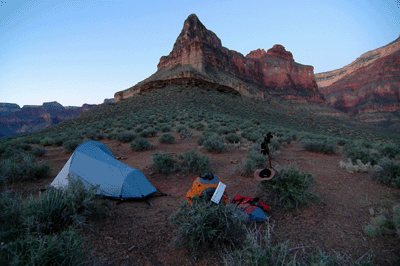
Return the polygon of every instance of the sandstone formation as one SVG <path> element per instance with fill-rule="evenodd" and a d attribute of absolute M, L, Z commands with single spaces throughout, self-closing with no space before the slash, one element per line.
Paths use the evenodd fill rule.
<path fill-rule="evenodd" d="M 246 56 L 222 46 L 221 41 L 216 34 L 206 28 L 193 13 L 185 20 L 183 28 L 176 41 L 171 52 L 168 56 L 162 56 L 159 62 L 157 72 L 145 80 L 126 90 L 118 92 L 114 95 L 115 102 L 126 99 L 135 94 L 156 88 L 160 88 L 171 85 L 178 86 L 194 86 L 206 89 L 214 88 L 225 92 L 236 93 L 249 97 L 264 99 L 266 94 L 275 95 L 292 101 L 305 102 L 315 102 L 324 103 L 325 99 L 319 91 L 314 78 L 313 67 L 299 64 L 294 61 L 292 54 L 281 45 L 276 45 L 266 52 L 260 49 L 251 52 Z"/>
<path fill-rule="evenodd" d="M 362 55 L 350 64 L 340 69 L 328 72 L 316 74 L 316 80 L 320 90 L 325 96 L 328 105 L 335 108 L 348 113 L 360 120 L 366 122 L 377 122 L 390 120 L 395 121 L 400 119 L 396 111 L 400 110 L 400 37 L 388 45 L 366 53 Z M 375 116 L 379 112 L 390 112 L 385 115 L 380 114 Z"/>
<path fill-rule="evenodd" d="M 9 129 L 16 134 L 27 133 L 33 132 L 69 119 L 71 119 L 79 115 L 96 105 L 91 105 L 85 104 L 81 107 L 75 107 L 72 109 L 67 109 L 57 102 L 48 102 L 40 106 L 26 105 L 18 109 L 16 107 L 15 111 L 0 115 L 0 125 Z"/>

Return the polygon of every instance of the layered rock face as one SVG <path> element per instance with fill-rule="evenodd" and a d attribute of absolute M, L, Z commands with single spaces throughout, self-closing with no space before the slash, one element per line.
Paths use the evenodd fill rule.
<path fill-rule="evenodd" d="M 185 20 L 183 28 L 174 45 L 173 49 L 168 56 L 161 57 L 157 72 L 147 79 L 124 91 L 117 92 L 114 97 L 116 103 L 144 90 L 152 89 L 152 83 L 159 88 L 162 80 L 169 80 L 164 84 L 178 85 L 182 82 L 187 84 L 189 78 L 195 83 L 200 83 L 204 86 L 219 87 L 225 91 L 233 91 L 249 97 L 263 98 L 265 94 L 271 94 L 294 101 L 307 102 L 317 102 L 324 103 L 325 99 L 319 91 L 314 78 L 313 67 L 295 63 L 292 54 L 281 45 L 276 45 L 266 52 L 260 49 L 251 52 L 246 56 L 222 46 L 221 40 L 212 31 L 208 30 L 199 20 L 196 15 L 192 14 Z"/>
<path fill-rule="evenodd" d="M 44 128 L 48 126 L 56 124 L 65 120 L 71 119 L 79 115 L 96 105 L 91 105 L 85 104 L 81 107 L 74 107 L 73 109 L 69 108 L 67 109 L 57 102 L 49 102 L 39 106 L 32 106 L 26 105 L 21 108 L 15 110 L 15 111 L 0 115 L 0 124 L 6 127 L 16 133 L 28 133 L 36 131 Z"/>
<path fill-rule="evenodd" d="M 315 75 L 317 83 L 321 92 L 325 95 L 328 105 L 353 115 L 363 121 L 368 122 L 375 122 L 384 121 L 390 119 L 398 120 L 399 119 L 394 112 L 400 110 L 400 37 L 387 45 L 364 54 L 349 65 L 337 70 L 321 73 Z M 370 115 L 378 112 L 391 112 L 391 116 L 386 116 L 374 117 Z"/>

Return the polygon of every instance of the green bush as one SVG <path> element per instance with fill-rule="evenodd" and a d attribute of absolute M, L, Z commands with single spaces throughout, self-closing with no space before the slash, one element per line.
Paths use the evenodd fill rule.
<path fill-rule="evenodd" d="M 22 215 L 23 211 L 23 201 L 22 197 L 18 194 L 10 190 L 4 190 L 0 195 L 0 239 L 3 241 L 9 241 L 15 239 L 22 231 L 22 227 L 23 219 Z"/>
<path fill-rule="evenodd" d="M 218 205 L 204 198 L 195 197 L 192 204 L 188 205 L 186 201 L 182 203 L 177 213 L 173 214 L 170 219 L 171 223 L 178 225 L 177 235 L 176 233 L 175 243 L 180 247 L 188 246 L 196 252 L 200 252 L 208 248 L 222 249 L 227 246 L 232 246 L 240 244 L 244 234 L 247 217 L 236 205 L 229 204 L 225 205 L 221 204 Z"/>
<path fill-rule="evenodd" d="M 48 137 L 44 137 L 44 138 L 40 140 L 40 145 L 45 146 L 49 146 L 53 145 L 54 142 L 52 138 Z"/>
<path fill-rule="evenodd" d="M 186 128 L 184 129 L 180 131 L 179 130 L 179 135 L 181 139 L 191 139 L 193 136 L 193 132 L 190 130 Z"/>
<path fill-rule="evenodd" d="M 296 207 L 305 206 L 309 206 L 309 201 L 319 198 L 311 192 L 314 186 L 314 176 L 306 172 L 300 172 L 295 165 L 291 169 L 284 169 L 277 171 L 273 179 L 266 181 L 262 181 L 258 183 L 258 188 L 265 202 L 272 202 L 278 206 L 283 206 L 287 210 L 292 210 Z"/>
<path fill-rule="evenodd" d="M 137 138 L 130 144 L 130 148 L 135 151 L 143 151 L 151 149 L 154 147 L 149 141 L 143 138 Z"/>
<path fill-rule="evenodd" d="M 199 154 L 194 150 L 193 149 L 189 151 L 182 154 L 177 157 L 182 160 L 184 161 L 180 164 L 180 168 L 182 172 L 189 172 L 200 175 L 203 173 L 209 172 L 210 168 L 210 161 L 208 156 L 204 156 L 200 154 Z"/>
<path fill-rule="evenodd" d="M 371 149 L 364 146 L 361 146 L 362 144 L 358 142 L 354 142 L 356 143 L 347 143 L 343 148 L 343 153 L 354 162 L 356 162 L 358 158 L 359 159 L 365 164 L 369 162 L 373 165 L 377 164 L 379 160 L 379 156 L 377 152 Z"/>
<path fill-rule="evenodd" d="M 242 174 L 246 176 L 253 176 L 253 173 L 258 169 L 262 169 L 267 167 L 267 159 L 268 157 L 261 154 L 261 150 L 257 148 L 259 147 L 257 146 L 253 146 L 249 151 L 247 154 L 245 159 L 243 163 L 243 170 Z"/>
<path fill-rule="evenodd" d="M 40 265 L 81 265 L 88 262 L 88 257 L 89 251 L 84 246 L 85 240 L 74 231 L 70 230 L 71 231 L 65 231 L 57 235 L 48 235 L 38 236 L 29 234 L 18 239 L 1 247 L 0 252 L 0 262 L 4 265 L 25 265 L 29 266 Z"/>
<path fill-rule="evenodd" d="M 237 143 L 241 140 L 240 136 L 239 136 L 236 134 L 230 133 L 232 134 L 228 134 L 226 137 L 225 135 L 225 138 L 229 143 Z"/>
<path fill-rule="evenodd" d="M 148 128 L 150 129 L 146 129 L 140 132 L 139 135 L 139 136 L 144 138 L 153 137 L 157 134 L 157 130 L 153 128 Z"/>
<path fill-rule="evenodd" d="M 47 152 L 48 151 L 44 148 L 42 147 L 33 147 L 31 151 L 31 154 L 35 156 L 36 157 L 40 157 L 44 156 Z"/>
<path fill-rule="evenodd" d="M 380 161 L 379 166 L 376 171 L 375 174 L 376 177 L 379 182 L 384 184 L 390 187 L 399 188 L 400 188 L 400 163 L 392 160 L 386 159 Z"/>
<path fill-rule="evenodd" d="M 166 134 L 161 135 L 158 139 L 159 142 L 162 143 L 171 144 L 175 142 L 175 138 L 172 134 L 168 133 Z"/>
<path fill-rule="evenodd" d="M 115 138 L 116 140 L 124 143 L 131 142 L 138 136 L 136 133 L 132 132 L 120 132 L 122 133 L 118 133 Z"/>
<path fill-rule="evenodd" d="M 169 154 L 167 153 L 157 152 L 155 153 L 154 153 L 152 158 L 153 162 L 152 169 L 159 173 L 165 174 L 169 174 L 174 173 L 178 171 L 178 167 L 177 160 L 175 159 Z"/>
<path fill-rule="evenodd" d="M 264 231 L 256 227 L 253 229 L 246 229 L 246 236 L 245 240 L 239 248 L 235 250 L 228 250 L 224 252 L 223 257 L 224 265 L 229 266 L 233 265 L 240 266 L 255 266 L 264 265 L 268 266 L 277 265 L 296 265 L 296 254 L 295 252 L 291 252 L 287 242 L 278 244 L 274 246 L 271 242 L 271 227 Z"/>
<path fill-rule="evenodd" d="M 371 223 L 365 227 L 365 231 L 371 236 L 375 236 L 392 234 L 396 234 L 400 237 L 400 204 L 398 204 L 393 207 L 391 211 L 385 210 L 380 214 L 376 216 L 371 219 Z"/>
<path fill-rule="evenodd" d="M 0 176 L 8 180 L 19 180 L 34 179 L 45 178 L 49 176 L 50 171 L 50 167 L 48 163 L 40 164 L 36 163 L 34 155 L 28 155 L 24 153 L 15 153 L 10 158 L 1 160 L 0 163 Z"/>
<path fill-rule="evenodd" d="M 160 131 L 163 132 L 167 132 L 171 131 L 171 126 L 170 126 L 166 124 L 162 124 L 160 128 Z"/>
<path fill-rule="evenodd" d="M 208 152 L 215 153 L 221 153 L 227 150 L 227 146 L 224 142 L 222 138 L 215 136 L 210 136 L 212 137 L 207 137 L 203 142 L 203 146 Z"/>
<path fill-rule="evenodd" d="M 203 123 L 199 122 L 197 122 L 193 124 L 193 128 L 199 131 L 203 131 L 206 127 Z"/>
<path fill-rule="evenodd" d="M 309 140 L 305 140 L 301 141 L 302 148 L 307 151 L 326 154 L 328 155 L 332 155 L 336 154 L 336 151 L 337 145 L 335 142 L 331 141 L 322 141 L 307 139 Z"/>
<path fill-rule="evenodd" d="M 397 157 L 400 153 L 400 146 L 396 144 L 392 143 L 388 143 L 386 144 L 379 147 L 378 146 L 378 150 L 381 156 L 384 156 L 389 158 L 393 158 Z"/>
<path fill-rule="evenodd" d="M 77 139 L 73 139 L 68 141 L 67 141 L 63 143 L 64 152 L 67 153 L 73 153 L 77 147 L 81 145 L 82 144 L 82 140 Z"/>

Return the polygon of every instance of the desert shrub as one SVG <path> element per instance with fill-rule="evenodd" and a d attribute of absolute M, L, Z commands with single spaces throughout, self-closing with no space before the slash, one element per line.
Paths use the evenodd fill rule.
<path fill-rule="evenodd" d="M 378 146 L 378 150 L 381 156 L 384 156 L 389 158 L 393 158 L 397 157 L 400 153 L 400 146 L 396 144 L 392 143 L 388 143 L 383 145 L 379 147 Z"/>
<path fill-rule="evenodd" d="M 322 141 L 307 139 L 309 140 L 305 140 L 301 141 L 302 148 L 307 151 L 326 154 L 328 155 L 332 155 L 336 154 L 336 143 L 332 141 Z"/>
<path fill-rule="evenodd" d="M 71 231 L 65 231 L 57 235 L 45 235 L 41 236 L 29 235 L 29 234 L 18 239 L 1 247 L 0 251 L 0 262 L 5 263 L 2 265 L 33 265 L 81 265 L 88 262 L 88 256 L 89 252 L 83 245 L 85 241 L 84 238 L 74 231 L 70 230 Z"/>
<path fill-rule="evenodd" d="M 118 133 L 115 138 L 116 140 L 124 143 L 131 142 L 136 138 L 137 138 L 137 134 L 133 132 L 120 132 L 122 133 Z"/>
<path fill-rule="evenodd" d="M 250 148 L 248 153 L 247 153 L 246 157 L 243 162 L 243 165 L 242 174 L 246 176 L 252 176 L 254 172 L 258 169 L 261 169 L 267 167 L 267 159 L 268 157 L 261 154 L 261 151 L 258 146 L 255 145 L 251 148 Z"/>
<path fill-rule="evenodd" d="M 36 157 L 40 157 L 44 156 L 47 152 L 48 151 L 44 148 L 42 147 L 33 147 L 31 151 L 31 154 L 35 156 Z"/>
<path fill-rule="evenodd" d="M 189 172 L 200 175 L 203 173 L 209 172 L 210 168 L 210 161 L 208 156 L 202 155 L 198 153 L 194 150 L 193 149 L 189 151 L 182 154 L 178 156 L 178 158 L 184 161 L 180 163 L 180 168 L 182 172 Z"/>
<path fill-rule="evenodd" d="M 227 150 L 227 146 L 224 142 L 222 138 L 216 136 L 212 136 L 210 137 L 206 137 L 206 138 L 202 144 L 205 149 L 209 152 L 214 153 L 221 153 Z"/>
<path fill-rule="evenodd" d="M 220 249 L 226 246 L 240 244 L 245 231 L 247 218 L 245 214 L 234 205 L 229 204 L 225 205 L 221 204 L 218 205 L 204 198 L 195 197 L 192 204 L 188 205 L 186 202 L 182 203 L 178 211 L 170 217 L 170 221 L 174 224 L 178 225 L 178 229 L 176 233 L 175 243 L 180 247 L 190 246 L 195 252 L 199 252 L 210 247 Z"/>
<path fill-rule="evenodd" d="M 70 178 L 68 187 L 64 192 L 63 190 L 49 189 L 44 193 L 43 193 L 36 199 L 31 197 L 25 206 L 24 217 L 24 225 L 31 233 L 48 234 L 53 234 L 65 230 L 71 226 L 77 228 L 81 228 L 87 225 L 88 218 L 94 217 L 98 215 L 102 214 L 102 207 L 103 203 L 107 204 L 107 202 L 96 202 L 95 199 L 97 198 L 96 193 L 98 186 L 93 186 L 86 188 L 81 181 Z"/>
<path fill-rule="evenodd" d="M 171 126 L 167 124 L 162 124 L 160 128 L 160 131 L 163 132 L 167 132 L 171 131 Z"/>
<path fill-rule="evenodd" d="M 199 131 L 203 131 L 206 127 L 203 123 L 199 122 L 197 122 L 193 124 L 193 128 Z"/>
<path fill-rule="evenodd" d="M 48 177 L 50 171 L 50 167 L 48 163 L 40 164 L 35 162 L 35 158 L 33 155 L 22 153 L 15 153 L 10 158 L 4 159 L 0 161 L 0 176 L 8 180 L 16 180 L 33 179 L 44 178 Z"/>
<path fill-rule="evenodd" d="M 10 190 L 4 190 L 0 195 L 0 238 L 3 241 L 9 241 L 13 239 L 21 233 L 22 223 L 23 201 L 22 197 L 18 194 Z"/>
<path fill-rule="evenodd" d="M 263 197 L 266 202 L 271 202 L 275 205 L 282 206 L 287 210 L 292 210 L 296 207 L 305 206 L 309 206 L 309 201 L 319 198 L 311 192 L 314 186 L 314 176 L 306 172 L 299 172 L 296 166 L 293 166 L 289 169 L 284 169 L 277 171 L 273 179 L 266 181 L 262 181 L 258 183 L 258 188 Z"/>
<path fill-rule="evenodd" d="M 225 138 L 229 143 L 237 143 L 239 142 L 241 138 L 236 134 L 231 133 L 231 134 L 226 135 Z"/>
<path fill-rule="evenodd" d="M 82 140 L 78 139 L 74 139 L 67 141 L 63 143 L 64 152 L 67 153 L 73 153 L 78 146 L 82 144 Z"/>
<path fill-rule="evenodd" d="M 370 223 L 364 228 L 367 233 L 371 236 L 375 236 L 392 234 L 396 234 L 400 237 L 400 204 L 398 204 L 393 207 L 391 211 L 385 210 L 378 215 L 372 218 Z"/>
<path fill-rule="evenodd" d="M 131 142 L 130 147 L 132 150 L 137 151 L 143 151 L 148 150 L 153 148 L 153 145 L 147 140 L 143 138 L 138 138 Z"/>
<path fill-rule="evenodd" d="M 139 135 L 139 136 L 144 138 L 153 137 L 157 134 L 157 130 L 153 128 L 148 128 L 150 129 L 146 129 L 140 132 Z"/>
<path fill-rule="evenodd" d="M 240 248 L 233 250 L 225 250 L 223 257 L 224 265 L 231 266 L 229 265 L 245 266 L 274 265 L 296 265 L 296 257 L 294 252 L 291 252 L 288 246 L 288 242 L 284 243 L 280 243 L 274 246 L 271 242 L 271 229 L 268 224 L 268 230 L 261 230 L 256 227 L 253 229 L 250 228 L 246 229 L 246 237 Z"/>
<path fill-rule="evenodd" d="M 139 133 L 143 131 L 145 129 L 141 126 L 136 127 L 134 130 L 136 133 Z"/>
<path fill-rule="evenodd" d="M 262 134 L 257 130 L 259 129 L 253 128 L 248 128 L 244 130 L 243 131 L 241 135 L 250 141 L 255 142 L 262 142 Z"/>
<path fill-rule="evenodd" d="M 361 145 L 358 141 L 354 143 L 347 143 L 343 148 L 343 153 L 354 162 L 358 159 L 360 159 L 365 165 L 369 162 L 373 165 L 377 164 L 379 160 L 379 156 L 377 152 L 371 149 Z"/>
<path fill-rule="evenodd" d="M 44 137 L 44 138 L 40 140 L 40 145 L 44 146 L 48 146 L 53 145 L 54 142 L 52 138 L 48 137 Z"/>
<path fill-rule="evenodd" d="M 376 178 L 379 182 L 391 187 L 398 188 L 400 188 L 400 163 L 392 160 L 386 159 L 380 161 L 379 166 L 376 171 L 375 174 Z"/>
<path fill-rule="evenodd" d="M 161 135 L 158 139 L 159 142 L 162 143 L 171 144 L 175 142 L 175 138 L 172 134 L 168 133 L 166 134 Z"/>
<path fill-rule="evenodd" d="M 176 172 L 178 169 L 178 165 L 177 160 L 173 158 L 170 154 L 161 152 L 157 152 L 155 153 L 154 153 L 152 158 L 153 162 L 152 169 L 158 173 L 167 174 L 167 175 Z"/>
<path fill-rule="evenodd" d="M 226 127 L 222 127 L 217 130 L 217 134 L 222 135 L 226 135 L 230 133 L 230 130 Z"/>
<path fill-rule="evenodd" d="M 187 128 L 185 126 L 185 128 L 179 131 L 179 135 L 181 139 L 191 139 L 193 136 L 193 132 Z"/>

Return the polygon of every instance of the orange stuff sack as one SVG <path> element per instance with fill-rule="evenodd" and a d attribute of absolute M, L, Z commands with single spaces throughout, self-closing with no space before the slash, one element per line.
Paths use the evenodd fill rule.
<path fill-rule="evenodd" d="M 192 201 L 193 197 L 198 197 L 204 193 L 211 199 L 212 196 L 219 183 L 220 182 L 224 182 L 218 176 L 214 176 L 210 174 L 212 176 L 207 176 L 207 173 L 206 175 L 202 177 L 198 177 L 194 182 L 191 189 L 187 192 L 186 198 L 189 205 L 193 202 Z M 228 200 L 228 197 L 225 189 L 223 196 L 222 195 L 221 201 L 225 206 Z"/>

